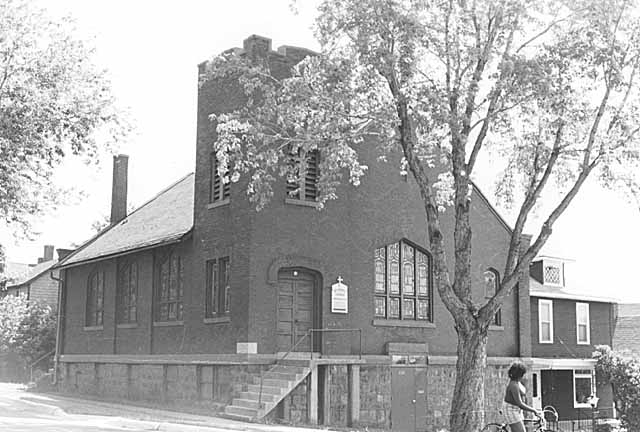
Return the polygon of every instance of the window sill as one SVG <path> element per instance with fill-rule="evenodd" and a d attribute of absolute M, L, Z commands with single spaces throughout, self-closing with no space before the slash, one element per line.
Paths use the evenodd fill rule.
<path fill-rule="evenodd" d="M 491 331 L 504 331 L 504 326 L 500 325 L 490 325 L 488 329 Z"/>
<path fill-rule="evenodd" d="M 309 201 L 297 199 L 287 198 L 285 198 L 285 204 L 288 204 L 302 206 L 317 208 L 320 205 L 315 201 Z"/>
<path fill-rule="evenodd" d="M 203 322 L 206 324 L 211 324 L 230 323 L 231 321 L 231 317 L 229 316 L 222 316 L 218 317 L 210 317 L 204 318 Z"/>
<path fill-rule="evenodd" d="M 103 326 L 101 325 L 99 326 L 84 326 L 83 329 L 85 331 L 101 331 L 103 330 Z"/>
<path fill-rule="evenodd" d="M 184 325 L 184 321 L 164 321 L 160 322 L 153 322 L 153 326 L 156 327 L 165 327 L 180 326 Z"/>
<path fill-rule="evenodd" d="M 541 341 L 540 339 L 539 344 L 553 344 L 553 341 Z"/>
<path fill-rule="evenodd" d="M 137 328 L 138 326 L 137 322 L 133 322 L 131 323 L 121 323 L 117 324 L 117 328 L 120 329 L 126 329 Z"/>
<path fill-rule="evenodd" d="M 590 342 L 588 341 L 577 341 L 577 345 L 588 346 L 590 345 Z"/>
<path fill-rule="evenodd" d="M 207 207 L 207 209 L 211 209 L 224 206 L 230 204 L 230 199 L 228 198 L 222 200 L 213 202 L 208 204 Z"/>
<path fill-rule="evenodd" d="M 373 326 L 392 327 L 397 327 L 420 328 L 436 328 L 435 323 L 424 321 L 412 320 L 380 319 L 373 319 Z"/>

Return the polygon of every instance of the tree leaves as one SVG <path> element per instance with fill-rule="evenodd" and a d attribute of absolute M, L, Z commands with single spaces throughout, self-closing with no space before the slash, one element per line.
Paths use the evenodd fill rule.
<path fill-rule="evenodd" d="M 73 26 L 69 20 L 53 21 L 48 18 L 28 0 L 7 0 L 0 5 L 0 219 L 16 226 L 17 231 L 28 231 L 29 216 L 40 212 L 64 199 L 64 194 L 49 182 L 54 170 L 66 156 L 75 155 L 84 157 L 87 162 L 96 160 L 99 149 L 108 150 L 127 133 L 128 126 L 116 108 L 105 73 L 91 62 L 92 50 L 75 36 Z"/>

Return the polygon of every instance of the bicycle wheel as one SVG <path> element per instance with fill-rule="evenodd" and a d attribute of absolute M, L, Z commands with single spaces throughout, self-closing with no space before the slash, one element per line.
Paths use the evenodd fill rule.
<path fill-rule="evenodd" d="M 483 428 L 481 432 L 508 432 L 508 431 L 503 424 L 495 423 L 489 423 Z"/>

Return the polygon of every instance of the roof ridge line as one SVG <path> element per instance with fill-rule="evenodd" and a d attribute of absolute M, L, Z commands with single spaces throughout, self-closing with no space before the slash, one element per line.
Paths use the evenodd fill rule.
<path fill-rule="evenodd" d="M 97 233 L 97 234 L 90 238 L 82 244 L 74 251 L 68 255 L 63 260 L 59 260 L 52 268 L 59 268 L 67 261 L 85 249 L 103 235 L 120 224 L 122 220 L 115 224 L 110 224 Z M 195 173 L 192 171 L 167 186 L 151 198 L 142 204 L 124 218 L 122 219 L 124 220 L 141 209 L 146 206 L 177 185 Z"/>

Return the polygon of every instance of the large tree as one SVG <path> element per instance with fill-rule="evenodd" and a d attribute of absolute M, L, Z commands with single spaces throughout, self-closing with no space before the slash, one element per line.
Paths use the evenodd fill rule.
<path fill-rule="evenodd" d="M 228 182 L 248 174 L 248 194 L 260 209 L 272 195 L 272 182 L 279 176 L 295 180 L 301 171 L 289 164 L 291 154 L 320 150 L 319 203 L 336 198 L 337 184 L 346 176 L 353 185 L 366 179 L 366 167 L 358 161 L 358 148 L 377 145 L 381 157 L 394 150 L 403 153 L 401 169 L 411 174 L 418 185 L 424 206 L 437 290 L 454 321 L 458 337 L 456 375 L 451 408 L 450 431 L 463 432 L 479 431 L 483 420 L 487 333 L 491 320 L 552 233 L 553 226 L 589 178 L 596 178 L 603 186 L 637 192 L 639 130 L 637 74 L 640 57 L 638 10 L 635 2 L 620 0 L 555 1 L 411 0 L 323 0 L 320 6 L 316 29 L 322 50 L 295 66 L 288 77 L 276 74 L 265 59 L 230 51 L 210 61 L 204 79 L 236 79 L 246 98 L 236 111 L 212 116 L 218 133 L 214 146 L 219 162 L 218 172 Z M 486 178 L 488 173 L 499 176 L 498 196 L 514 210 L 515 220 L 498 292 L 483 305 L 473 301 L 471 257 L 473 231 L 470 222 L 472 177 Z M 551 208 L 536 235 L 522 249 L 523 230 L 534 208 Z M 441 230 L 442 206 L 451 205 L 455 221 L 452 234 Z M 502 156 L 503 168 L 485 163 L 488 150 Z M 445 250 L 445 235 L 453 235 L 453 256 Z"/>
<path fill-rule="evenodd" d="M 89 161 L 96 161 L 100 149 L 107 149 L 128 130 L 116 107 L 105 72 L 93 63 L 93 49 L 78 36 L 70 19 L 51 19 L 30 0 L 5 0 L 0 3 L 0 221 L 13 226 L 16 232 L 28 231 L 30 218 L 60 201 L 65 195 L 51 183 L 51 177 L 64 158 L 74 154 Z"/>

